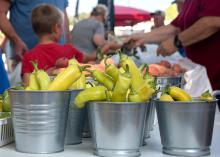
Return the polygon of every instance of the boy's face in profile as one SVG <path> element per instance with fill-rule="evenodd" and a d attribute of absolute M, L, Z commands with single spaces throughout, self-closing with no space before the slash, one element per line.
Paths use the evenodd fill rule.
<path fill-rule="evenodd" d="M 61 38 L 63 31 L 63 26 L 61 22 L 56 24 L 55 24 L 53 33 L 54 35 L 55 40 L 58 42 Z"/>

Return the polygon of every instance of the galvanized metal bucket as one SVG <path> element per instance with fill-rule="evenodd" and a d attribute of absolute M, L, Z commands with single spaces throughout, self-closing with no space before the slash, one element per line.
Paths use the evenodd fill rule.
<path fill-rule="evenodd" d="M 82 132 L 85 119 L 85 108 L 80 109 L 75 106 L 74 101 L 76 96 L 81 90 L 72 90 L 71 93 L 70 103 L 68 116 L 67 125 L 65 141 L 65 144 L 68 145 L 78 144 L 82 143 Z"/>
<path fill-rule="evenodd" d="M 144 136 L 143 141 L 143 145 L 146 145 L 147 144 L 146 140 L 150 138 L 151 134 L 150 136 L 150 131 L 154 130 L 153 129 L 155 116 L 155 107 L 153 99 L 151 99 L 147 107 L 147 110 L 145 120 Z"/>
<path fill-rule="evenodd" d="M 12 106 L 12 116 L 14 131 L 15 138 L 16 150 L 20 152 L 31 153 L 52 153 L 59 152 L 64 150 L 64 141 L 66 129 L 66 125 L 69 103 L 70 95 L 70 91 L 29 91 L 9 90 L 10 101 Z"/>
<path fill-rule="evenodd" d="M 157 77 L 156 76 L 156 80 L 157 88 L 161 89 L 159 90 L 162 91 L 166 88 L 167 85 L 181 87 L 179 88 L 183 88 L 183 87 L 185 83 L 184 82 L 183 75 L 179 75 L 177 76 L 167 76 L 161 77 L 163 76 Z M 161 94 L 161 92 L 159 92 L 157 96 L 157 98 L 159 98 Z"/>
<path fill-rule="evenodd" d="M 85 120 L 83 130 L 82 137 L 85 138 L 91 138 L 91 134 L 89 120 L 90 122 L 88 114 L 88 108 L 86 105 L 85 112 Z"/>
<path fill-rule="evenodd" d="M 89 102 L 89 116 L 91 124 L 91 129 L 93 141 L 95 149 L 95 155 L 106 157 L 135 157 L 140 156 L 140 148 L 142 144 L 145 115 L 148 103 L 143 103 L 115 102 Z"/>
<path fill-rule="evenodd" d="M 200 101 L 195 99 L 194 101 L 190 102 L 168 102 L 156 101 L 156 107 L 158 119 L 161 138 L 161 142 L 163 146 L 163 153 L 172 155 L 183 156 L 187 156 L 191 157 L 209 155 L 210 153 L 210 147 L 212 139 L 214 121 L 216 106 L 216 100 L 211 102 Z"/>
<path fill-rule="evenodd" d="M 143 145 L 147 144 L 146 143 L 146 140 L 150 138 L 150 133 L 154 128 L 156 113 L 155 115 L 156 110 L 154 102 L 154 98 L 155 99 L 159 98 L 162 92 L 158 92 L 158 94 L 154 97 L 151 100 L 149 105 L 149 109 L 146 115 L 145 135 L 144 136 Z M 167 85 L 176 86 L 180 87 L 181 89 L 184 85 L 184 82 L 183 75 L 180 75 L 176 76 L 172 76 L 168 77 L 168 76 L 161 77 L 156 77 L 156 81 L 157 87 L 160 91 L 163 91 L 166 87 Z"/>

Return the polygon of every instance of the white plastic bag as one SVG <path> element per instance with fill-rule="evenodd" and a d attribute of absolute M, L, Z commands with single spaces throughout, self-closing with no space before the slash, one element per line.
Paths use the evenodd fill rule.
<path fill-rule="evenodd" d="M 18 83 L 22 82 L 21 73 L 21 71 L 22 63 L 18 63 L 14 70 L 9 76 L 10 85 L 13 86 L 17 86 L 18 84 Z"/>
<path fill-rule="evenodd" d="M 204 66 L 194 63 L 190 60 L 186 58 L 181 60 L 180 59 L 179 63 L 181 67 L 188 69 L 186 73 L 185 71 L 184 78 L 186 82 L 185 87 L 184 85 L 184 90 L 193 97 L 197 97 L 201 95 L 204 92 L 208 90 L 212 93 L 212 89 L 210 81 L 208 77 L 206 68 Z"/>

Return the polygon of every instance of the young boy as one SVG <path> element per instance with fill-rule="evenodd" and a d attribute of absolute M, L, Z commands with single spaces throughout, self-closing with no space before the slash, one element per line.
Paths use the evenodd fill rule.
<path fill-rule="evenodd" d="M 57 61 L 61 61 L 66 59 L 70 59 L 74 57 L 80 62 L 84 61 L 83 60 L 83 56 L 82 53 L 70 45 L 66 44 L 67 45 L 61 45 L 57 43 L 60 39 L 62 34 L 63 18 L 63 14 L 55 7 L 51 5 L 44 4 L 38 6 L 32 10 L 32 26 L 34 31 L 39 38 L 39 42 L 35 47 L 25 54 L 25 55 L 22 62 L 22 71 L 23 81 L 27 86 L 28 82 L 30 73 L 33 72 L 34 69 L 31 63 L 31 61 L 37 62 L 38 64 L 38 68 L 46 71 L 56 65 Z"/>

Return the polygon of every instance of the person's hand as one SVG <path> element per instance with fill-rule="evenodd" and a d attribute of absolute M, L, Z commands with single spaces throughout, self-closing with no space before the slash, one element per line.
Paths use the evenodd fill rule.
<path fill-rule="evenodd" d="M 22 60 L 24 55 L 27 50 L 28 52 L 28 49 L 25 43 L 20 39 L 14 42 L 16 56 L 17 56 L 19 60 Z"/>
<path fill-rule="evenodd" d="M 68 65 L 68 60 L 69 62 L 68 58 L 64 57 L 57 59 L 55 65 L 56 68 L 66 68 Z"/>
<path fill-rule="evenodd" d="M 172 55 L 172 54 L 178 50 L 174 45 L 174 38 L 171 38 L 162 42 L 157 50 L 157 55 L 168 56 Z"/>
<path fill-rule="evenodd" d="M 124 47 L 126 44 L 126 47 L 130 49 L 135 48 L 139 46 L 144 44 L 146 42 L 145 35 L 144 33 L 138 33 L 134 34 L 125 39 L 124 43 Z"/>

